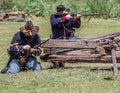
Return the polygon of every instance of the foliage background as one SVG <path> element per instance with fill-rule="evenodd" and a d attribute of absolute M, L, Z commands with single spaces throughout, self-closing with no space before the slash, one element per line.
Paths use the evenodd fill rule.
<path fill-rule="evenodd" d="M 57 10 L 55 10 L 57 5 L 62 4 L 71 9 L 71 12 L 80 13 L 106 13 L 108 18 L 120 18 L 120 0 L 73 0 L 75 1 L 71 0 L 1 0 L 0 5 L 0 10 L 1 12 L 10 11 L 16 11 L 20 10 L 25 11 L 25 12 L 29 17 L 29 15 L 42 16 L 47 16 L 55 12 Z"/>

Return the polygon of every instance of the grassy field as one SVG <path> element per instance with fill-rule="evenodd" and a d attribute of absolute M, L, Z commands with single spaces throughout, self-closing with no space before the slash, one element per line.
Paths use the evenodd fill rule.
<path fill-rule="evenodd" d="M 93 71 L 87 70 L 81 69 L 83 70 L 77 69 L 59 69 L 49 70 L 45 68 L 49 67 L 49 63 L 41 62 L 42 65 L 44 69 L 41 71 L 33 71 L 21 72 L 17 74 L 0 74 L 0 93 L 120 93 L 120 75 L 116 78 L 113 77 L 113 72 L 111 71 Z M 116 32 L 120 31 L 120 20 L 114 20 L 106 19 L 108 20 L 100 19 L 93 19 L 89 21 L 88 23 L 86 19 L 82 19 L 82 23 L 81 28 L 77 29 L 76 30 L 76 35 L 81 37 L 84 38 L 89 38 L 98 36 L 114 32 Z M 4 67 L 7 62 L 8 58 L 7 52 L 6 50 L 12 38 L 12 37 L 16 31 L 19 31 L 19 28 L 24 25 L 24 23 L 8 22 L 0 22 L 0 69 Z M 49 38 L 49 36 L 51 32 L 51 30 L 49 22 L 49 18 L 30 18 L 32 19 L 34 24 L 39 26 L 40 30 L 39 34 L 43 40 L 44 37 L 45 38 Z M 81 63 L 79 64 L 76 65 L 90 65 Z M 92 66 L 98 65 L 96 64 L 89 64 Z M 105 65 L 103 64 L 97 64 L 100 65 Z"/>

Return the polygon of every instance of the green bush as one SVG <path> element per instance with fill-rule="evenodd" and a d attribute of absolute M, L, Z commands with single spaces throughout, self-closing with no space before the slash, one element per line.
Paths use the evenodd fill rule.
<path fill-rule="evenodd" d="M 20 10 L 25 11 L 25 12 L 27 15 L 44 16 L 50 16 L 51 14 L 56 12 L 56 6 L 60 4 L 62 4 L 69 8 L 70 8 L 71 12 L 74 13 L 106 13 L 108 18 L 120 18 L 120 0 L 73 0 L 75 1 L 71 0 L 63 0 L 65 1 L 61 0 L 1 0 L 0 5 L 0 11 L 7 11 L 11 10 L 16 11 Z"/>
<path fill-rule="evenodd" d="M 37 0 L 35 1 L 37 2 L 30 2 L 27 6 L 26 4 L 25 11 L 28 15 L 42 16 L 44 15 L 43 12 L 44 14 L 44 10 L 45 10 L 43 5 L 41 1 Z"/>
<path fill-rule="evenodd" d="M 109 18 L 119 18 L 120 16 L 120 0 L 86 0 L 85 5 L 84 3 L 84 7 L 85 7 L 87 8 L 83 9 L 83 12 L 100 13 L 106 13 L 107 14 Z"/>
<path fill-rule="evenodd" d="M 1 11 L 5 11 L 8 10 L 8 11 L 12 10 L 13 4 L 14 6 L 14 1 L 12 0 L 0 0 L 0 9 Z"/>

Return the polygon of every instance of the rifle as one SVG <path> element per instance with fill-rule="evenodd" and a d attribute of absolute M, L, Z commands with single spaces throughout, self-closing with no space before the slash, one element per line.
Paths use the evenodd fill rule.
<path fill-rule="evenodd" d="M 22 65 L 31 54 L 30 50 L 28 50 L 26 54 L 27 55 L 22 56 L 19 60 L 19 63 Z"/>
<path fill-rule="evenodd" d="M 102 13 L 94 13 L 92 14 L 80 14 L 82 18 L 82 16 L 85 17 L 89 17 L 88 21 L 86 22 L 89 22 L 92 17 L 98 17 L 103 16 L 108 14 Z M 72 17 L 76 17 L 78 15 L 76 14 L 71 14 Z"/>
<path fill-rule="evenodd" d="M 19 63 L 22 65 L 27 59 L 27 58 L 33 54 L 36 56 L 40 55 L 41 53 L 41 48 L 40 51 L 37 51 L 36 49 L 35 53 L 31 52 L 31 50 L 30 48 L 27 52 L 26 50 L 26 54 L 19 59 Z M 37 45 L 33 48 L 35 49 L 39 48 L 39 45 Z"/>
<path fill-rule="evenodd" d="M 22 56 L 19 60 L 20 64 L 22 65 L 26 60 L 32 53 L 31 54 L 31 50 L 32 49 L 28 50 L 26 55 Z M 41 48 L 41 44 L 42 44 L 48 41 L 49 39 L 46 40 L 42 42 L 42 43 L 35 46 L 34 45 L 34 49 L 40 49 L 39 53 L 36 55 L 38 55 L 42 52 L 40 48 Z"/>
<path fill-rule="evenodd" d="M 103 13 L 93 13 L 93 14 L 80 14 L 81 16 L 103 16 L 104 15 L 107 15 Z M 77 14 L 71 14 L 71 16 L 76 17 L 77 16 Z M 79 14 L 79 13 L 78 13 Z"/>
<path fill-rule="evenodd" d="M 69 15 L 73 16 L 71 17 L 76 17 L 78 15 L 76 14 L 80 14 L 82 16 L 86 17 L 90 17 L 88 21 L 93 17 L 97 16 L 101 17 L 100 16 L 108 15 L 104 13 L 96 13 L 86 14 L 77 13 L 73 13 Z M 56 13 L 55 16 L 59 17 L 64 16 L 69 14 L 69 11 L 66 10 L 66 11 Z"/>

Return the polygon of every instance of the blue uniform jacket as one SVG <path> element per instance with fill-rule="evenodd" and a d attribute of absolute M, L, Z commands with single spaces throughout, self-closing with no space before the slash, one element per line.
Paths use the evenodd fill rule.
<path fill-rule="evenodd" d="M 74 28 L 73 30 L 74 26 L 75 28 L 79 28 L 81 24 L 81 22 L 80 18 L 74 19 L 76 18 L 69 19 L 71 20 L 67 20 L 66 21 L 65 16 L 61 17 L 57 17 L 54 13 L 52 16 L 51 14 L 50 20 L 52 31 L 52 33 L 53 37 L 51 38 L 55 39 L 60 38 L 62 36 L 64 36 L 64 27 L 67 29 L 66 31 L 65 29 L 66 34 L 65 32 L 67 38 L 70 37 L 73 32 Z M 63 23 L 64 25 L 63 27 Z"/>
<path fill-rule="evenodd" d="M 19 59 L 24 53 L 22 54 L 24 44 L 25 45 L 30 45 L 32 49 L 35 45 L 37 45 L 41 43 L 41 40 L 38 34 L 34 34 L 31 38 L 26 37 L 24 33 L 21 31 L 17 32 L 13 37 L 11 43 L 12 44 L 18 43 L 18 45 L 15 45 L 9 48 L 8 47 L 8 52 L 14 55 L 14 57 Z"/>

